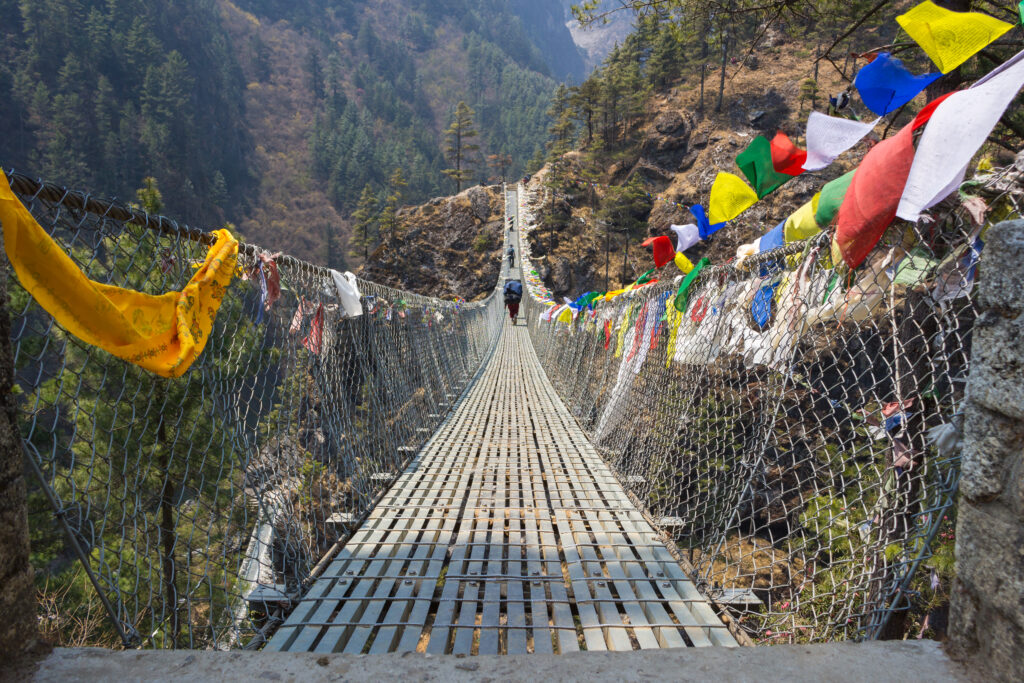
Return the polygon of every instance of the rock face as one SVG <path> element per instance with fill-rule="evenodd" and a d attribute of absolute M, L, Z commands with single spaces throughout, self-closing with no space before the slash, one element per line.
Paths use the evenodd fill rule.
<path fill-rule="evenodd" d="M 949 648 L 952 657 L 963 660 L 981 677 L 993 680 L 1021 680 L 1024 676 L 1024 549 L 1024 383 L 1024 347 L 1019 343 L 1024 329 L 1024 306 L 1020 285 L 1024 275 L 1024 220 L 1002 222 L 989 229 L 978 294 L 979 315 L 972 347 L 972 363 L 966 402 L 961 493 L 957 525 L 956 578 L 951 605 Z"/>
<path fill-rule="evenodd" d="M 453 197 L 436 198 L 421 206 L 403 208 L 399 213 L 400 230 L 393 241 L 386 239 L 358 272 L 358 276 L 386 285 L 426 295 L 449 299 L 458 296 L 471 301 L 486 297 L 494 288 L 500 270 L 503 233 L 504 203 L 501 186 L 474 186 Z"/>

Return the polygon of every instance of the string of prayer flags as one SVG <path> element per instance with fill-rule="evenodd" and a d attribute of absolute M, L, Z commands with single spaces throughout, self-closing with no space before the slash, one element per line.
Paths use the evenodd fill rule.
<path fill-rule="evenodd" d="M 679 252 L 685 251 L 701 241 L 700 230 L 696 224 L 674 225 L 670 225 L 670 230 L 676 234 L 676 251 Z"/>
<path fill-rule="evenodd" d="M 818 225 L 824 227 L 831 224 L 838 212 L 854 176 L 856 169 L 855 169 L 825 184 L 819 194 L 818 205 L 813 218 Z"/>
<path fill-rule="evenodd" d="M 705 240 L 713 234 L 725 226 L 725 221 L 713 224 L 710 222 L 702 206 L 698 204 L 689 207 L 689 211 L 697 221 L 699 235 L 701 240 Z"/>
<path fill-rule="evenodd" d="M 922 119 L 929 121 L 918 142 L 917 150 L 897 212 L 898 217 L 915 222 L 924 210 L 934 205 L 956 190 L 964 179 L 970 162 L 1024 84 L 1024 52 L 1021 52 L 967 89 L 950 94 L 929 111 L 923 110 L 914 122 L 915 126 L 924 125 Z"/>
<path fill-rule="evenodd" d="M 804 164 L 807 158 L 806 150 L 799 149 L 785 133 L 778 131 L 770 143 L 772 164 L 776 172 L 792 176 L 800 175 L 804 170 Z"/>
<path fill-rule="evenodd" d="M 755 191 L 759 200 L 776 189 L 792 178 L 792 174 L 780 173 L 775 168 L 771 144 L 763 135 L 758 135 L 751 142 L 746 149 L 737 156 L 736 163 Z"/>
<path fill-rule="evenodd" d="M 813 110 L 809 116 L 806 130 L 807 156 L 803 166 L 805 171 L 820 170 L 828 166 L 841 154 L 855 145 L 875 127 L 879 119 L 867 123 L 843 118 L 829 116 Z"/>
<path fill-rule="evenodd" d="M 955 12 L 938 6 L 928 0 L 896 18 L 899 24 L 914 41 L 918 43 L 943 74 L 948 73 L 1011 29 L 1013 25 L 984 14 L 975 12 Z"/>
<path fill-rule="evenodd" d="M 50 237 L 13 193 L 5 174 L 0 171 L 0 221 L 3 227 L 6 253 L 22 286 L 63 328 L 84 342 L 163 377 L 178 377 L 184 374 L 202 352 L 209 338 L 224 295 L 233 278 L 237 264 L 238 241 L 225 229 L 215 231 L 216 242 L 208 249 L 205 259 L 182 290 L 153 295 L 89 280 L 61 246 Z"/>
<path fill-rule="evenodd" d="M 784 242 L 784 233 L 785 221 L 781 222 L 770 231 L 759 238 L 758 243 L 758 253 L 769 251 L 783 246 Z"/>
<path fill-rule="evenodd" d="M 911 100 L 943 74 L 933 73 L 916 76 L 904 67 L 901 61 L 884 52 L 857 72 L 854 83 L 865 105 L 877 115 L 882 116 L 898 109 Z"/>
<path fill-rule="evenodd" d="M 674 258 L 674 261 L 678 269 L 684 274 L 691 272 L 694 267 L 693 263 L 681 252 L 677 252 Z"/>
<path fill-rule="evenodd" d="M 653 256 L 656 268 L 660 268 L 672 260 L 675 254 L 675 249 L 673 248 L 671 239 L 666 236 L 651 237 L 642 242 L 641 246 L 647 247 L 648 246 L 652 247 Z"/>
<path fill-rule="evenodd" d="M 724 223 L 735 218 L 756 203 L 759 198 L 755 191 L 736 175 L 726 172 L 718 172 L 710 192 L 709 211 L 711 224 Z"/>
<path fill-rule="evenodd" d="M 674 299 L 674 306 L 679 313 L 684 313 L 687 307 L 689 290 L 693 283 L 697 278 L 702 270 L 711 263 L 707 256 L 700 260 L 686 276 L 683 280 L 678 291 Z"/>
<path fill-rule="evenodd" d="M 821 228 L 814 218 L 819 207 L 821 192 L 819 192 L 785 220 L 783 231 L 784 241 L 788 243 L 805 239 L 819 233 Z"/>
<path fill-rule="evenodd" d="M 362 306 L 360 300 L 361 297 L 358 288 L 356 276 L 350 272 L 346 272 L 344 275 L 332 269 L 330 273 L 342 305 L 342 307 L 348 317 L 357 317 L 362 315 Z"/>
<path fill-rule="evenodd" d="M 886 229 L 893 222 L 914 159 L 913 124 L 906 126 L 896 135 L 881 142 L 872 148 L 855 171 L 848 190 L 838 212 L 833 247 L 833 259 L 840 255 L 851 270 L 861 264 L 877 243 Z"/>

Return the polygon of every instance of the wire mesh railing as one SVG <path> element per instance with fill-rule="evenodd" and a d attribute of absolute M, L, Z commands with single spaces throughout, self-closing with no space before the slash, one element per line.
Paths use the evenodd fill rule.
<path fill-rule="evenodd" d="M 39 575 L 43 633 L 57 644 L 203 648 L 258 647 L 341 541 L 345 539 L 443 419 L 492 348 L 502 321 L 499 295 L 472 304 L 431 299 L 360 280 L 363 315 L 348 318 L 329 271 L 286 256 L 272 257 L 254 246 L 241 245 L 237 275 L 226 290 L 205 350 L 189 371 L 177 380 L 159 377 L 86 344 L 64 331 L 11 276 L 9 288 L 19 419 L 29 467 L 38 476 L 29 486 L 33 561 Z M 152 294 L 181 288 L 202 261 L 212 237 L 169 220 L 9 173 L 13 189 L 38 222 L 92 280 Z"/>
<path fill-rule="evenodd" d="M 954 501 L 960 470 L 958 439 L 976 310 L 972 295 L 984 234 L 967 209 L 951 199 L 936 222 L 892 226 L 863 266 L 851 274 L 832 264 L 827 233 L 750 259 L 738 266 L 706 267 L 691 290 L 684 313 L 674 307 L 675 286 L 664 282 L 639 289 L 558 320 L 535 287 L 525 303 L 531 337 L 546 373 L 575 417 L 627 488 L 692 564 L 695 582 L 759 644 L 918 636 L 927 633 L 929 612 L 947 599 L 953 572 Z M 1011 168 L 975 180 L 974 193 L 986 195 L 993 215 L 1020 214 L 1022 175 Z M 521 190 L 522 260 L 527 279 L 531 270 L 529 239 L 535 201 Z"/>

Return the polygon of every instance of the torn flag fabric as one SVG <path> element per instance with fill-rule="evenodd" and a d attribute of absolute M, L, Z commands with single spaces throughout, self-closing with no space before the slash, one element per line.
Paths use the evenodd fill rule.
<path fill-rule="evenodd" d="M 805 171 L 819 170 L 828 166 L 841 154 L 855 145 L 875 127 L 879 119 L 866 123 L 837 117 L 831 117 L 813 110 L 809 116 L 806 130 L 807 158 L 803 166 Z"/>
<path fill-rule="evenodd" d="M 355 275 L 348 271 L 343 275 L 337 271 L 331 269 L 330 273 L 343 309 L 348 317 L 357 317 L 362 315 L 361 295 L 358 289 L 357 279 Z"/>
<path fill-rule="evenodd" d="M 763 135 L 758 135 L 743 152 L 737 156 L 736 163 L 748 180 L 755 191 L 759 200 L 776 189 L 792 178 L 791 174 L 782 173 L 775 170 L 771 144 Z"/>
<path fill-rule="evenodd" d="M 672 260 L 675 254 L 675 249 L 673 248 L 671 239 L 667 236 L 659 236 L 649 238 L 640 245 L 646 247 L 651 246 L 656 269 L 660 268 Z"/>
<path fill-rule="evenodd" d="M 927 0 L 895 19 L 909 36 L 918 43 L 943 74 L 948 73 L 1011 29 L 1013 25 L 984 14 L 975 12 L 955 12 L 938 6 Z"/>
<path fill-rule="evenodd" d="M 51 238 L 14 194 L 4 173 L 0 172 L 0 214 L 7 256 L 22 286 L 63 328 L 84 342 L 160 376 L 172 378 L 182 376 L 201 354 L 209 338 L 224 295 L 233 278 L 237 263 L 238 241 L 225 229 L 214 231 L 216 241 L 209 247 L 203 262 L 181 290 L 154 295 L 90 280 L 62 247 Z"/>
<path fill-rule="evenodd" d="M 865 157 L 855 172 L 838 214 L 836 223 L 835 244 L 844 261 L 852 269 L 860 265 L 878 242 L 884 232 L 894 219 L 914 159 L 913 124 L 906 126 L 896 135 L 877 144 Z"/>
<path fill-rule="evenodd" d="M 711 224 L 723 223 L 733 219 L 752 206 L 758 199 L 757 193 L 740 178 L 733 174 L 725 172 L 718 172 L 710 192 L 709 208 L 710 220 Z"/>
<path fill-rule="evenodd" d="M 872 111 L 880 116 L 893 112 L 911 100 L 943 74 L 933 73 L 915 76 L 904 67 L 901 61 L 884 52 L 877 55 L 874 60 L 859 70 L 855 78 L 854 83 L 865 105 Z"/>
<path fill-rule="evenodd" d="M 805 150 L 799 149 L 785 133 L 779 130 L 770 143 L 773 168 L 780 173 L 795 176 L 803 172 L 807 154 Z"/>
<path fill-rule="evenodd" d="M 1024 84 L 1024 53 L 1023 51 L 969 88 L 949 95 L 932 111 L 930 120 L 919 140 L 915 157 L 897 212 L 898 216 L 909 221 L 916 221 L 924 210 L 934 205 L 956 190 L 964 179 L 970 162 Z"/>

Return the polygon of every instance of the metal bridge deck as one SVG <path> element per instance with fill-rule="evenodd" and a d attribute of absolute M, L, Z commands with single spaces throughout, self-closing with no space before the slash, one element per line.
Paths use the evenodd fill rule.
<path fill-rule="evenodd" d="M 271 650 L 361 653 L 416 651 L 454 654 L 541 653 L 737 644 L 571 418 L 537 363 L 525 325 L 506 325 L 494 354 L 456 408 L 302 600 L 266 647 Z"/>

